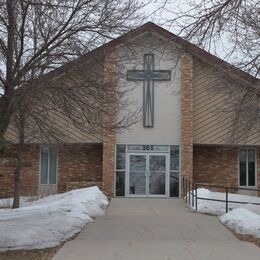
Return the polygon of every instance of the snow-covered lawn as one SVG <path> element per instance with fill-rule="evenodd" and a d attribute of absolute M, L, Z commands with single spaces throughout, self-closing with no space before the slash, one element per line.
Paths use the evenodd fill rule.
<path fill-rule="evenodd" d="M 11 208 L 13 203 L 13 198 L 6 198 L 4 199 L 0 199 L 0 209 L 3 208 Z M 38 197 L 25 197 L 21 196 L 20 199 L 20 206 L 22 207 L 28 205 L 28 203 L 29 203 L 38 199 L 42 198 L 43 197 L 36 198 Z"/>
<path fill-rule="evenodd" d="M 103 214 L 108 204 L 108 201 L 105 195 L 96 187 L 91 187 L 54 195 L 32 202 L 24 202 L 22 207 L 18 209 L 0 209 L 0 251 L 8 250 L 27 249 L 38 249 L 54 247 L 58 245 L 62 242 L 72 237 L 80 231 L 86 223 L 90 222 L 94 218 Z M 4 202 L 0 199 L 0 204 Z"/>
<path fill-rule="evenodd" d="M 247 204 L 229 203 L 228 206 L 230 212 L 226 213 L 226 203 L 206 200 L 202 200 L 198 199 L 197 206 L 197 211 L 201 213 L 205 213 L 217 215 L 222 223 L 226 225 L 237 232 L 237 233 L 251 235 L 257 238 L 260 238 L 260 205 L 254 205 L 249 203 L 260 203 L 260 197 L 249 196 L 247 195 L 235 194 L 229 193 L 227 198 L 231 201 L 249 202 Z M 226 194 L 221 192 L 212 192 L 207 189 L 199 188 L 197 191 L 197 196 L 202 198 L 206 198 L 224 200 L 226 199 Z M 195 202 L 193 208 L 195 210 Z"/>

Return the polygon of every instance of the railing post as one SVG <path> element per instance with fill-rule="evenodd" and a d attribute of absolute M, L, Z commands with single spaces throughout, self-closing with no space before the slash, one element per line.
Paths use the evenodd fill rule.
<path fill-rule="evenodd" d="M 195 183 L 195 208 L 197 212 L 197 201 L 198 203 L 197 198 L 197 183 Z"/>
<path fill-rule="evenodd" d="M 187 179 L 185 179 L 185 187 L 186 185 L 185 191 L 185 195 L 186 203 L 187 205 L 187 199 L 188 201 L 187 194 Z"/>
<path fill-rule="evenodd" d="M 189 198 L 188 202 L 190 206 L 190 180 L 188 180 L 188 192 Z"/>
<path fill-rule="evenodd" d="M 194 185 L 193 181 L 191 186 L 192 190 L 192 207 L 194 207 Z"/>
<path fill-rule="evenodd" d="M 184 177 L 182 177 L 182 191 L 184 195 Z"/>
<path fill-rule="evenodd" d="M 226 213 L 228 213 L 228 187 L 226 187 Z"/>

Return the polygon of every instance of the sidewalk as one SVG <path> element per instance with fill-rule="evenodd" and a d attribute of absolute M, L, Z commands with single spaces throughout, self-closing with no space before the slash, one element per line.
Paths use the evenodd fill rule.
<path fill-rule="evenodd" d="M 141 260 L 184 260 L 197 259 L 199 260 L 240 259 L 260 260 L 260 248 L 251 243 L 240 241 L 220 223 L 216 217 L 197 214 L 188 211 L 182 200 L 176 199 L 147 199 L 113 198 L 105 216 L 98 219 L 92 223 L 88 224 L 76 238 L 76 239 L 65 244 L 53 259 L 58 260 L 120 260 L 136 259 Z"/>

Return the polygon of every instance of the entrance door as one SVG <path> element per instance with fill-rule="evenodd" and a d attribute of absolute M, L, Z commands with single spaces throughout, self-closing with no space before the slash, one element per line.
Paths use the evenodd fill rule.
<path fill-rule="evenodd" d="M 131 195 L 146 196 L 147 192 L 147 155 L 145 154 L 130 154 L 128 159 L 129 165 L 129 174 L 128 178 L 129 180 L 128 185 L 128 189 L 129 195 Z"/>
<path fill-rule="evenodd" d="M 127 164 L 128 168 L 127 172 L 126 193 L 129 196 L 166 196 L 167 192 L 167 171 L 167 155 L 163 154 L 157 154 L 140 153 L 136 154 L 129 154 L 127 158 Z"/>
<path fill-rule="evenodd" d="M 158 195 L 165 196 L 166 194 L 166 155 L 156 155 L 158 154 L 152 155 L 150 153 L 149 158 L 149 165 L 148 178 L 149 188 L 148 190 L 149 196 L 154 196 Z"/>

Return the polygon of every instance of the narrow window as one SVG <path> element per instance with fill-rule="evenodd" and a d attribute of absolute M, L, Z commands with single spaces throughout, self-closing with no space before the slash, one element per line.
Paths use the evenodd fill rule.
<path fill-rule="evenodd" d="M 248 149 L 248 186 L 255 186 L 255 151 L 254 149 L 250 149 L 249 151 Z"/>
<path fill-rule="evenodd" d="M 40 176 L 40 183 L 43 184 L 47 184 L 48 182 L 48 149 L 44 147 L 41 150 L 41 159 Z"/>
<path fill-rule="evenodd" d="M 117 145 L 116 148 L 116 196 L 125 196 L 125 170 L 126 166 L 125 162 L 126 150 L 126 145 Z"/>
<path fill-rule="evenodd" d="M 247 169 L 246 164 L 246 156 L 247 152 L 246 151 L 248 150 L 244 149 L 242 149 L 240 150 L 239 159 L 239 170 L 240 182 L 240 186 L 246 186 L 247 184 L 247 180 L 246 182 L 247 176 L 246 178 L 247 173 L 245 172 L 247 172 L 246 167 Z"/>
<path fill-rule="evenodd" d="M 57 148 L 55 147 L 43 147 L 42 146 L 41 151 L 40 174 L 40 184 L 56 184 L 57 182 Z"/>
<path fill-rule="evenodd" d="M 179 174 L 180 168 L 179 170 L 180 156 L 180 147 L 177 145 L 174 145 L 170 146 L 170 197 L 179 197 Z"/>
<path fill-rule="evenodd" d="M 256 175 L 255 168 L 256 164 L 255 159 L 255 149 L 240 149 L 239 152 L 239 185 L 242 186 L 255 186 L 255 179 Z"/>

